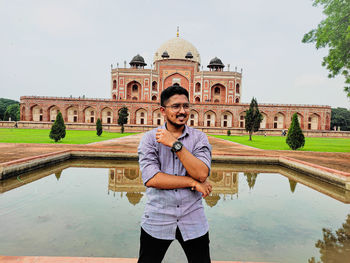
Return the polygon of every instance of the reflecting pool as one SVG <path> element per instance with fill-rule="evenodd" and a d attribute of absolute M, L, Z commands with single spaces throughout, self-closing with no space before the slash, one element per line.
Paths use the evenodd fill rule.
<path fill-rule="evenodd" d="M 0 254 L 5 255 L 77 256 L 110 257 L 138 257 L 140 221 L 146 199 L 137 162 L 96 160 L 73 160 L 0 182 Z M 349 232 L 347 240 L 327 242 L 329 246 L 340 246 L 346 243 L 349 249 L 350 238 L 350 192 L 287 169 L 268 165 L 249 165 L 213 164 L 210 178 L 214 192 L 203 201 L 210 226 L 211 254 L 213 260 L 288 262 L 307 262 L 314 257 L 316 263 L 321 256 L 316 244 L 323 245 L 325 235 L 337 237 L 336 231 L 343 228 Z M 164 262 L 186 262 L 184 255 L 177 241 L 172 243 Z M 327 255 L 340 260 L 335 262 L 349 262 L 349 258 L 340 250 L 327 250 Z"/>

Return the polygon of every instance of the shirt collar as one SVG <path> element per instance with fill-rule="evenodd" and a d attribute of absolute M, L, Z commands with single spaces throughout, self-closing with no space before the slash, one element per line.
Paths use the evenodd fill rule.
<path fill-rule="evenodd" d="M 185 137 L 187 135 L 189 135 L 189 129 L 187 125 L 185 124 L 184 130 L 183 130 L 182 134 L 178 139 Z M 166 121 L 162 126 L 163 129 L 166 129 Z"/>

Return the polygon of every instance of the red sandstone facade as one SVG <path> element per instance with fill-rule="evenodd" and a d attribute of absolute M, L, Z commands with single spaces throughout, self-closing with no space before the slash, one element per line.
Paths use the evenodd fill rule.
<path fill-rule="evenodd" d="M 209 70 L 204 72 L 197 49 L 187 41 L 178 37 L 168 41 L 159 48 L 155 54 L 153 65 L 151 69 L 143 68 L 146 64 L 141 56 L 136 55 L 130 63 L 131 68 L 111 68 L 111 99 L 98 99 L 74 98 L 25 96 L 21 97 L 21 122 L 26 123 L 26 127 L 39 127 L 42 122 L 48 124 L 55 120 L 58 111 L 61 112 L 68 127 L 75 128 L 79 127 L 94 128 L 93 124 L 100 118 L 103 124 L 110 127 L 117 126 L 118 112 L 125 105 L 129 111 L 128 125 L 135 127 L 150 128 L 158 126 L 164 122 L 160 112 L 159 97 L 161 92 L 170 85 L 177 83 L 189 91 L 190 102 L 192 107 L 188 124 L 203 129 L 210 127 L 223 130 L 232 129 L 244 129 L 244 114 L 250 105 L 246 103 L 241 103 L 242 89 L 242 72 L 223 70 L 224 66 L 219 58 L 212 59 L 208 66 Z M 264 104 L 259 104 L 259 108 L 264 118 L 260 129 L 271 130 L 289 129 L 293 113 L 297 113 L 301 124 L 301 128 L 305 130 L 330 130 L 331 106 L 303 105 Z"/>

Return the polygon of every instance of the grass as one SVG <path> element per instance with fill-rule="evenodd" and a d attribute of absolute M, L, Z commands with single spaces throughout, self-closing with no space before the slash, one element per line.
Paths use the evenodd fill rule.
<path fill-rule="evenodd" d="M 249 136 L 237 136 L 215 135 L 211 135 L 211 136 L 231 141 L 261 149 L 270 150 L 291 150 L 286 143 L 286 137 L 278 136 L 269 136 L 253 135 L 252 140 L 253 141 L 249 141 Z M 350 139 L 346 138 L 331 138 L 305 137 L 305 144 L 303 148 L 299 149 L 299 151 L 306 151 L 329 152 L 350 152 Z"/>
<path fill-rule="evenodd" d="M 0 128 L 0 143 L 50 143 L 55 144 L 55 141 L 49 138 L 50 129 L 45 130 L 41 129 L 16 129 Z M 134 133 L 123 133 L 125 134 L 118 133 L 114 133 L 103 131 L 101 136 L 96 136 L 96 131 L 74 130 L 66 130 L 66 135 L 64 139 L 56 143 L 57 144 L 85 144 L 102 141 L 125 136 L 133 134 Z"/>

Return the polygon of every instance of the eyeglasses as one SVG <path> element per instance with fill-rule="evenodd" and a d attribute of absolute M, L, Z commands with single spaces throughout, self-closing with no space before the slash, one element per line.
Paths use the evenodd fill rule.
<path fill-rule="evenodd" d="M 175 104 L 167 106 L 162 106 L 165 108 L 171 108 L 172 111 L 176 112 L 180 111 L 181 107 L 182 109 L 183 107 L 184 111 L 189 111 L 190 109 L 190 104 L 186 103 L 184 104 Z"/>

